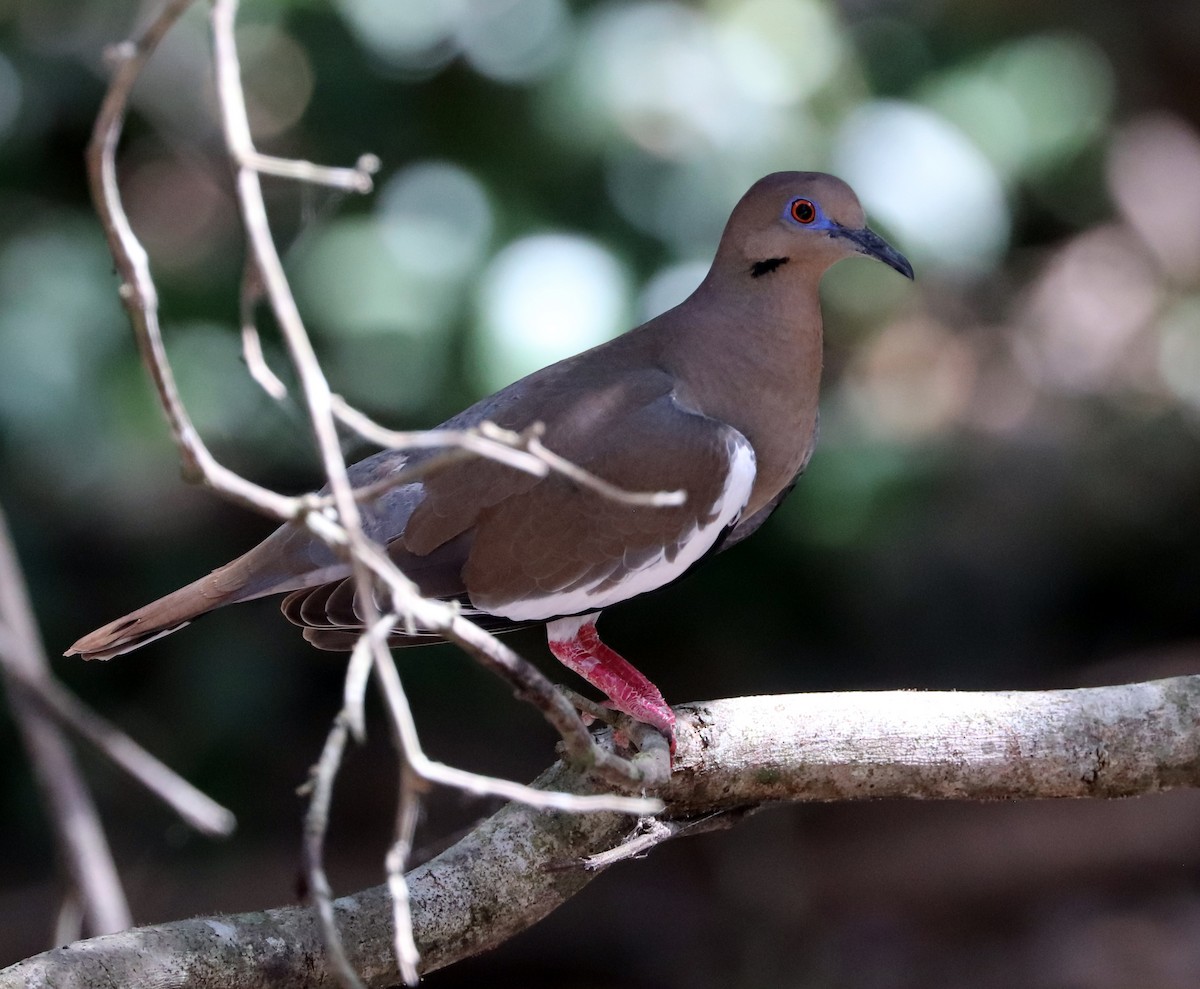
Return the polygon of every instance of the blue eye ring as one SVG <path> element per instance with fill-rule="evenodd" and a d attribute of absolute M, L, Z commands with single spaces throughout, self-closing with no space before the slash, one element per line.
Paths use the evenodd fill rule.
<path fill-rule="evenodd" d="M 815 204 L 808 199 L 798 198 L 791 203 L 789 210 L 791 218 L 802 225 L 808 225 L 812 223 L 817 219 L 818 213 Z"/>

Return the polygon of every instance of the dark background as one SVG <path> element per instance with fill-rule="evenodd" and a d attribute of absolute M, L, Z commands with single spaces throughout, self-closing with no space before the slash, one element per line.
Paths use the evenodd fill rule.
<path fill-rule="evenodd" d="M 1042 688 L 1140 679 L 1200 670 L 1200 7 L 1193 3 L 748 0 L 687 4 L 541 0 L 247 2 L 241 38 L 252 116 L 262 150 L 342 165 L 371 150 L 384 162 L 376 195 L 355 199 L 272 181 L 273 222 L 333 388 L 391 426 L 427 427 L 516 376 L 673 305 L 700 277 L 730 207 L 754 178 L 776 168 L 829 168 L 855 184 L 875 225 L 914 261 L 915 287 L 879 265 L 843 264 L 826 279 L 827 368 L 820 447 L 801 486 L 767 528 L 679 586 L 610 611 L 606 634 L 676 701 L 776 691 L 891 688 Z M 1200 804 L 1192 792 L 1107 803 L 926 804 L 894 802 L 772 810 L 728 832 L 675 843 L 608 873 L 550 919 L 494 953 L 428 978 L 433 987 L 498 980 L 526 986 L 1007 987 L 1189 987 L 1200 983 Z M 87 201 L 81 155 L 103 91 L 102 52 L 145 14 L 131 2 L 0 1 L 0 502 L 9 514 L 49 651 L 235 556 L 272 526 L 184 483 L 117 301 L 110 260 Z M 198 838 L 94 755 L 83 753 L 139 923 L 295 901 L 302 783 L 339 703 L 343 659 L 312 651 L 266 601 L 220 613 L 167 640 L 105 665 L 59 660 L 55 668 L 83 697 L 239 815 L 239 833 L 224 844 Z M 319 482 L 299 407 L 272 405 L 244 373 L 235 332 L 240 245 L 213 109 L 203 4 L 172 33 L 139 89 L 120 160 L 126 204 L 155 264 L 169 349 L 197 424 L 225 464 L 290 493 Z M 398 656 L 429 753 L 458 765 L 527 780 L 552 758 L 552 733 L 454 649 L 435 647 Z M 0 964 L 48 946 L 59 895 L 51 840 L 13 724 L 0 716 Z M 379 882 L 392 811 L 394 767 L 379 717 L 339 781 L 329 860 L 338 892 Z M 432 849 L 490 807 L 437 792 L 418 841 Z M 509 640 L 553 674 L 540 635 Z M 268 358 L 287 375 L 267 319 Z"/>

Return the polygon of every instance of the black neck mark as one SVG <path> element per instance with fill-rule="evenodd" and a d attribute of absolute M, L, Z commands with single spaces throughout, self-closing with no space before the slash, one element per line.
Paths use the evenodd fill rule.
<path fill-rule="evenodd" d="M 754 262 L 750 269 L 751 277 L 756 278 L 774 271 L 782 265 L 788 262 L 790 258 L 784 257 L 776 257 Z"/>

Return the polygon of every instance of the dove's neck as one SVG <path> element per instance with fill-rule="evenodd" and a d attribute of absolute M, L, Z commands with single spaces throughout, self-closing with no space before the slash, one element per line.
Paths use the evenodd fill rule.
<path fill-rule="evenodd" d="M 757 476 L 746 515 L 770 501 L 792 478 L 810 455 L 815 438 L 822 359 L 822 325 L 818 290 L 819 272 L 785 271 L 786 263 L 755 277 L 744 271 L 709 278 L 686 302 L 663 317 L 667 360 L 703 413 L 733 425 L 749 439 L 757 456 Z"/>

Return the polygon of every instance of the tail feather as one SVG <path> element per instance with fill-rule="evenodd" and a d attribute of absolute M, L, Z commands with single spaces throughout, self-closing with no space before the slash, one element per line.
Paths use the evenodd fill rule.
<path fill-rule="evenodd" d="M 105 660 L 133 650 L 151 641 L 183 628 L 200 615 L 238 599 L 236 591 L 219 589 L 214 573 L 173 592 L 80 638 L 64 655 L 70 656 L 77 654 L 88 660 L 97 659 Z"/>
<path fill-rule="evenodd" d="M 250 551 L 199 579 L 79 639 L 64 655 L 79 655 L 86 659 L 108 659 L 127 652 L 180 629 L 196 618 L 219 607 L 343 578 L 350 569 L 302 526 L 284 525 Z"/>
<path fill-rule="evenodd" d="M 192 583 L 93 631 L 74 644 L 64 655 L 81 655 L 85 659 L 110 659 L 180 630 L 197 618 L 221 606 L 260 597 L 266 592 L 251 593 L 246 577 L 245 557 L 241 557 Z"/>

